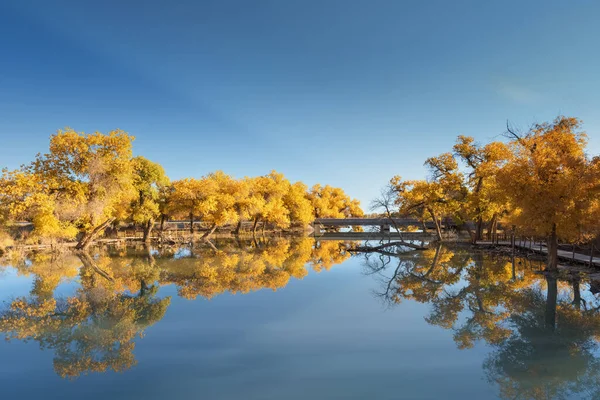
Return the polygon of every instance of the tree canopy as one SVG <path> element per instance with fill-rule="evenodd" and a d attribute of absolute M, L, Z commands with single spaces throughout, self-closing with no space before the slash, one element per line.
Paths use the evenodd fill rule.
<path fill-rule="evenodd" d="M 243 221 L 254 221 L 254 232 L 258 223 L 280 229 L 288 228 L 294 224 L 304 226 L 311 222 L 317 214 L 340 217 L 363 215 L 358 201 L 352 199 L 341 189 L 317 185 L 310 190 L 301 182 L 290 182 L 283 174 L 273 171 L 266 175 L 237 179 L 221 171 L 211 172 L 199 178 L 184 178 L 171 182 L 161 165 L 142 156 L 133 156 L 132 147 L 134 138 L 124 131 L 116 130 L 104 134 L 99 132 L 86 133 L 67 128 L 50 137 L 49 152 L 38 155 L 33 162 L 13 171 L 3 169 L 0 178 L 0 224 L 6 226 L 15 221 L 31 223 L 34 228 L 28 240 L 54 242 L 77 239 L 77 249 L 85 249 L 108 228 L 117 224 L 133 224 L 143 229 L 145 241 L 150 241 L 155 223 L 169 218 L 190 219 L 190 233 L 194 233 L 195 221 L 199 221 L 207 228 L 202 236 L 207 237 L 220 227 L 237 224 L 236 234 Z"/>
<path fill-rule="evenodd" d="M 591 157 L 586 153 L 587 137 L 581 130 L 581 121 L 575 118 L 559 116 L 553 122 L 537 124 L 523 134 L 508 128 L 506 135 L 508 142 L 476 143 L 472 137 L 459 136 L 451 152 L 426 159 L 425 165 L 429 171 L 428 179 L 404 181 L 398 175 L 390 180 L 391 201 L 377 201 L 376 205 L 395 203 L 396 209 L 391 211 L 386 207 L 385 212 L 415 217 L 425 222 L 431 220 L 436 228 L 438 239 L 442 239 L 440 221 L 444 218 L 452 218 L 459 227 L 468 231 L 474 243 L 483 239 L 484 224 L 487 224 L 487 238 L 493 240 L 500 222 L 506 231 L 517 231 L 530 237 L 545 238 L 548 244 L 548 270 L 557 270 L 557 251 L 559 242 L 578 243 L 588 241 L 597 236 L 600 226 L 598 216 L 600 212 L 600 157 Z"/>

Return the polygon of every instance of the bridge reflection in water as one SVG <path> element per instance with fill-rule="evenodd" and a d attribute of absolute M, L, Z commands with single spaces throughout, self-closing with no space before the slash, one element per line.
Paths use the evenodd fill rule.
<path fill-rule="evenodd" d="M 342 219 L 328 218 L 318 218 L 312 223 L 313 231 L 312 236 L 321 240 L 373 240 L 382 239 L 399 240 L 407 242 L 412 242 L 416 241 L 427 242 L 434 240 L 436 236 L 428 230 L 436 228 L 433 222 L 424 222 L 414 218 L 346 218 Z M 455 230 L 456 226 L 453 221 L 448 219 L 441 224 L 446 236 L 453 236 L 450 232 Z M 350 232 L 340 232 L 339 230 L 344 227 L 350 227 L 354 230 Z M 364 227 L 371 228 L 366 231 L 362 231 Z"/>

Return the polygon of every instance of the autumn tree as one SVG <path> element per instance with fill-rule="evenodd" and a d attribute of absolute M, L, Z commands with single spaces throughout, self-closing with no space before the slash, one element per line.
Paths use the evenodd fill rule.
<path fill-rule="evenodd" d="M 580 131 L 581 123 L 577 118 L 559 117 L 551 123 L 544 123 L 533 126 L 530 131 L 522 135 L 509 130 L 512 139 L 509 145 L 512 157 L 500 171 L 498 177 L 505 192 L 512 211 L 509 217 L 509 222 L 534 235 L 547 237 L 548 249 L 548 270 L 556 271 L 558 263 L 558 240 L 573 241 L 581 240 L 586 228 L 597 224 L 597 219 L 592 210 L 597 209 L 600 178 L 596 162 L 588 157 L 585 152 L 587 141 L 586 135 Z"/>
<path fill-rule="evenodd" d="M 200 179 L 186 179 L 174 181 L 167 202 L 168 214 L 176 216 L 188 216 L 190 221 L 190 234 L 194 231 L 193 223 L 196 218 L 205 223 L 209 224 L 208 230 L 203 234 L 203 238 L 207 238 L 219 227 L 229 224 L 235 224 L 242 218 L 250 215 L 254 212 L 264 212 L 260 199 L 251 190 L 247 184 L 247 180 L 239 181 L 220 171 L 208 174 Z"/>
<path fill-rule="evenodd" d="M 424 226 L 426 220 L 431 220 L 434 224 L 438 240 L 442 241 L 441 218 L 448 210 L 445 194 L 441 185 L 434 182 L 429 182 L 425 180 L 416 180 L 402 181 L 400 177 L 396 176 L 391 181 L 396 197 L 395 202 L 401 215 L 412 216 L 423 221 Z"/>
<path fill-rule="evenodd" d="M 30 221 L 33 225 L 32 239 L 48 239 L 52 240 L 63 239 L 74 239 L 78 232 L 77 227 L 67 218 L 68 214 L 64 208 L 59 208 L 65 204 L 48 187 L 42 177 L 26 169 L 26 168 L 13 171 L 3 170 L 0 179 L 0 221 L 4 226 L 15 221 Z"/>
<path fill-rule="evenodd" d="M 204 206 L 201 209 L 200 216 L 202 220 L 210 225 L 209 229 L 202 237 L 207 237 L 215 231 L 219 227 L 228 224 L 233 224 L 237 222 L 240 217 L 235 208 L 235 204 L 240 198 L 240 186 L 235 179 L 221 171 L 217 171 L 208 175 L 202 179 L 204 184 L 205 196 Z"/>
<path fill-rule="evenodd" d="M 288 190 L 283 199 L 285 206 L 289 212 L 290 221 L 299 223 L 303 225 L 306 225 L 312 222 L 314 218 L 313 209 L 310 200 L 308 199 L 307 186 L 301 182 L 297 182 L 289 185 Z"/>
<path fill-rule="evenodd" d="M 256 177 L 252 180 L 252 193 L 260 199 L 258 206 L 254 208 L 253 219 L 253 232 L 256 231 L 257 224 L 261 221 L 263 222 L 263 229 L 267 223 L 269 223 L 281 228 L 289 226 L 290 222 L 290 212 L 285 204 L 284 199 L 288 193 L 290 184 L 284 175 L 275 171 L 271 171 L 268 175 Z"/>
<path fill-rule="evenodd" d="M 234 181 L 235 188 L 233 193 L 234 197 L 234 209 L 237 214 L 238 223 L 234 231 L 236 235 L 240 233 L 242 222 L 250 220 L 260 212 L 264 204 L 264 197 L 255 189 L 254 180 L 253 178 L 245 177 L 245 178 Z"/>
<path fill-rule="evenodd" d="M 439 156 L 427 159 L 425 165 L 431 174 L 428 180 L 413 180 L 403 181 L 399 175 L 390 179 L 391 191 L 395 198 L 395 203 L 398 207 L 399 214 L 417 218 L 424 222 L 430 218 L 434 224 L 438 240 L 442 241 L 441 221 L 442 217 L 453 216 L 461 221 L 465 220 L 461 207 L 466 196 L 467 190 L 463 183 L 463 175 L 459 170 L 456 160 L 450 153 L 445 153 Z"/>
<path fill-rule="evenodd" d="M 323 186 L 316 184 L 310 189 L 308 196 L 314 210 L 314 214 L 316 218 L 339 218 L 362 217 L 364 213 L 360 206 L 359 201 L 351 198 L 340 188 L 333 187 L 328 185 Z"/>
<path fill-rule="evenodd" d="M 190 233 L 194 234 L 194 217 L 197 212 L 201 199 L 199 190 L 200 188 L 200 184 L 198 180 L 191 178 L 184 178 L 186 179 L 177 180 L 172 182 L 171 189 L 168 194 L 165 211 L 165 214 L 175 218 L 189 218 L 190 226 Z"/>
<path fill-rule="evenodd" d="M 132 182 L 131 145 L 134 138 L 123 131 L 117 130 L 104 134 L 97 132 L 90 134 L 80 133 L 70 129 L 58 132 L 50 138 L 49 152 L 45 154 L 38 154 L 35 161 L 17 171 L 4 173 L 0 184 L 4 206 L 13 217 L 25 216 L 33 222 L 35 230 L 40 236 L 71 237 L 79 230 L 80 236 L 77 249 L 86 249 L 98 235 L 114 221 L 125 217 L 127 206 L 135 194 Z"/>
<path fill-rule="evenodd" d="M 133 185 L 137 193 L 136 199 L 131 203 L 130 207 L 131 219 L 136 223 L 142 225 L 144 232 L 143 238 L 144 242 L 150 241 L 150 235 L 156 219 L 161 215 L 160 205 L 161 199 L 161 194 L 169 184 L 169 180 L 162 166 L 147 159 L 141 156 L 132 159 L 133 171 Z"/>
<path fill-rule="evenodd" d="M 465 215 L 476 222 L 476 228 L 473 238 L 473 242 L 483 239 L 483 221 L 489 221 L 488 236 L 496 225 L 499 217 L 504 212 L 506 205 L 500 193 L 502 189 L 498 184 L 496 177 L 500 168 L 509 156 L 507 146 L 500 142 L 494 142 L 484 145 L 476 143 L 474 138 L 460 135 L 453 148 L 454 154 L 467 166 L 466 184 L 469 190 L 466 194 L 463 206 Z"/>

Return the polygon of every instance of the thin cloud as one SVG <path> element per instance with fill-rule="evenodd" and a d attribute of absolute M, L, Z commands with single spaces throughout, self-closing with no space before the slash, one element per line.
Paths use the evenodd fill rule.
<path fill-rule="evenodd" d="M 513 102 L 520 104 L 531 104 L 539 102 L 542 98 L 541 94 L 529 88 L 522 85 L 517 84 L 508 82 L 503 82 L 496 85 L 496 91 L 502 96 Z"/>

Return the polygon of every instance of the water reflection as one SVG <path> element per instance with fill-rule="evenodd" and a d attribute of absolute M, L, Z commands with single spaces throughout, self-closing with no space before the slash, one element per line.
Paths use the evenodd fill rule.
<path fill-rule="evenodd" d="M 224 241 L 190 247 L 156 249 L 123 247 L 97 249 L 90 253 L 53 255 L 39 252 L 8 260 L 12 272 L 30 278 L 31 284 L 27 295 L 7 301 L 0 315 L 0 330 L 8 340 L 31 341 L 53 354 L 54 371 L 62 377 L 73 378 L 93 372 L 124 371 L 136 364 L 134 349 L 137 341 L 149 327 L 163 319 L 172 301 L 160 287 L 171 286 L 178 297 L 198 302 L 228 293 L 242 294 L 264 289 L 278 290 L 294 279 L 302 279 L 312 270 L 319 272 L 349 260 L 352 243 L 331 241 L 315 242 L 306 238 L 294 240 Z M 407 301 L 426 304 L 425 322 L 450 334 L 449 343 L 464 351 L 483 345 L 487 347 L 481 363 L 485 375 L 500 397 L 510 399 L 600 398 L 600 364 L 598 342 L 600 338 L 600 299 L 596 298 L 597 286 L 587 276 L 573 273 L 550 277 L 540 273 L 544 263 L 523 259 L 512 260 L 504 255 L 476 251 L 460 247 L 440 247 L 421 251 L 395 252 L 400 249 L 387 248 L 382 252 L 356 256 L 368 278 L 356 273 L 356 279 L 375 283 L 374 295 L 388 307 L 401 309 Z M 368 317 L 349 307 L 348 321 Z M 393 319 L 402 313 L 385 312 L 380 318 Z M 327 286 L 323 289 L 332 294 L 345 288 Z M 306 326 L 307 331 L 319 331 L 321 325 Z M 377 332 L 377 326 L 363 328 L 368 332 Z M 182 318 L 198 318 L 184 314 Z M 333 313 L 344 312 L 334 308 Z"/>
<path fill-rule="evenodd" d="M 32 340 L 38 342 L 41 348 L 54 350 L 54 369 L 61 377 L 75 377 L 83 373 L 126 370 L 136 363 L 132 352 L 135 346 L 134 339 L 142 334 L 145 328 L 162 319 L 170 302 L 170 298 L 157 299 L 155 285 L 147 286 L 144 280 L 147 274 L 134 267 L 126 279 L 118 279 L 118 263 L 109 263 L 104 256 L 94 260 L 90 255 L 82 255 L 79 259 L 71 255 L 54 257 L 37 255 L 17 265 L 35 275 L 33 287 L 29 296 L 15 299 L 2 314 L 0 320 L 0 329 L 8 339 Z M 65 298 L 55 298 L 52 292 L 63 278 L 72 277 L 77 270 L 81 285 L 72 296 Z"/>
<path fill-rule="evenodd" d="M 589 292 L 583 299 L 581 290 L 582 278 L 577 273 L 564 273 L 561 277 L 539 274 L 543 262 L 536 263 L 526 259 L 516 259 L 514 263 L 503 255 L 440 247 L 422 252 L 414 252 L 400 256 L 382 255 L 365 257 L 364 264 L 367 274 L 374 275 L 380 282 L 380 289 L 375 294 L 391 307 L 407 299 L 430 304 L 430 312 L 425 318 L 428 323 L 453 331 L 454 342 L 461 349 L 468 349 L 481 341 L 491 346 L 492 350 L 483 363 L 488 380 L 498 386 L 500 397 L 507 399 L 527 399 L 600 398 L 600 360 L 598 356 L 600 333 L 600 300 Z"/>
<path fill-rule="evenodd" d="M 312 239 L 305 238 L 296 240 L 270 240 L 246 242 L 223 241 L 217 248 L 214 244 L 189 247 L 160 249 L 136 248 L 110 248 L 96 249 L 93 253 L 57 254 L 36 253 L 11 259 L 10 264 L 21 275 L 32 276 L 33 284 L 29 295 L 15 299 L 6 305 L 0 316 L 0 330 L 8 340 L 37 341 L 41 349 L 54 351 L 54 369 L 59 376 L 71 378 L 92 372 L 123 371 L 137 364 L 134 355 L 135 339 L 142 336 L 146 328 L 161 320 L 170 304 L 171 297 L 160 298 L 157 293 L 160 286 L 174 284 L 180 297 L 194 299 L 200 296 L 208 299 L 223 293 L 245 293 L 265 288 L 275 290 L 286 286 L 291 278 L 301 279 L 308 274 L 307 267 L 319 271 L 326 270 L 350 257 L 347 249 L 351 243 L 341 242 L 314 243 Z M 76 278 L 78 284 L 73 294 L 65 299 L 54 295 L 60 282 L 73 282 Z"/>

